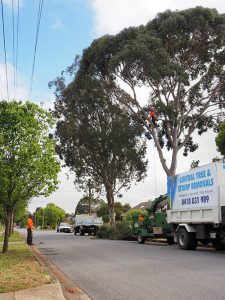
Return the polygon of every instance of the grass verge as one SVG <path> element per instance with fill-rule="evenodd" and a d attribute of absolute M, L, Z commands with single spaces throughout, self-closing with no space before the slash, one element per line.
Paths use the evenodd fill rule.
<path fill-rule="evenodd" d="M 8 253 L 4 254 L 0 253 L 0 293 L 11 292 L 29 288 L 31 288 L 46 284 L 52 283 L 52 280 L 48 273 L 42 268 L 33 255 L 30 249 L 27 244 L 25 244 L 21 237 L 18 233 L 14 233 L 10 238 L 9 247 Z M 2 236 L 0 236 L 0 248 L 3 244 L 1 243 L 3 240 Z"/>

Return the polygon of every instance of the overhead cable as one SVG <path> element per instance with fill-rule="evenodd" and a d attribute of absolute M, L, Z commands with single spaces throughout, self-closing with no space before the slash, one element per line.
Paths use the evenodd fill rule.
<path fill-rule="evenodd" d="M 17 97 L 17 75 L 18 65 L 18 61 L 19 45 L 19 28 L 20 12 L 19 8 L 20 4 L 20 2 L 21 1 L 17 0 L 17 15 L 16 32 L 16 48 L 15 65 L 15 75 L 16 73 L 15 79 L 16 91 L 15 93 Z"/>
<path fill-rule="evenodd" d="M 37 46 L 39 33 L 41 17 L 42 14 L 43 0 L 39 0 L 39 4 L 38 15 L 37 23 L 36 38 L 35 43 L 34 54 L 32 68 L 30 83 L 29 94 L 29 98 L 31 101 L 32 86 L 33 84 L 34 70 L 35 63 L 36 57 Z"/>
<path fill-rule="evenodd" d="M 6 80 L 7 92 L 7 96 L 9 102 L 9 95 L 8 80 L 8 72 L 7 67 L 6 50 L 5 35 L 4 17 L 3 1 L 4 0 L 1 0 L 1 8 L 2 24 L 3 39 L 4 45 L 4 50 L 5 64 Z"/>
<path fill-rule="evenodd" d="M 15 98 L 16 82 L 16 77 L 15 62 L 15 29 L 14 14 L 14 0 L 12 0 L 12 40 L 13 56 L 13 62 L 14 76 L 13 80 L 14 84 L 14 98 Z"/>

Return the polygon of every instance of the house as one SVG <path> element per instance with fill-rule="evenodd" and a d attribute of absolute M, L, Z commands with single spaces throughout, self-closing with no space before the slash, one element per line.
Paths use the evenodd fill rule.
<path fill-rule="evenodd" d="M 150 200 L 146 202 L 142 202 L 132 208 L 134 209 L 147 210 L 151 208 L 152 206 L 152 202 L 155 200 Z M 157 210 L 161 210 L 163 208 L 167 208 L 167 200 L 163 200 L 162 202 L 158 204 L 157 209 Z"/>

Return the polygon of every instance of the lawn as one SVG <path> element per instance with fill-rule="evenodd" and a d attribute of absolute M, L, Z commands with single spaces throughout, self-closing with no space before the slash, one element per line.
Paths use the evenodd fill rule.
<path fill-rule="evenodd" d="M 31 288 L 46 284 L 52 283 L 52 280 L 48 273 L 42 268 L 33 255 L 30 249 L 27 244 L 25 244 L 21 237 L 18 233 L 14 233 L 10 238 L 8 254 L 4 254 L 0 253 L 0 293 L 16 291 L 28 288 Z M 0 247 L 2 251 L 3 237 L 1 233 L 0 238 Z"/>

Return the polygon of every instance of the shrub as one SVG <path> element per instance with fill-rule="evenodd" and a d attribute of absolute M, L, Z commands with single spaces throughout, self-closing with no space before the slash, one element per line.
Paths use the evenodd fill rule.
<path fill-rule="evenodd" d="M 131 239 L 131 228 L 129 222 L 121 221 L 123 222 L 117 222 L 111 226 L 109 225 L 104 224 L 99 230 L 97 233 L 97 237 L 103 239 L 122 240 L 127 240 Z"/>
<path fill-rule="evenodd" d="M 108 239 L 109 237 L 109 231 L 108 233 L 109 225 L 107 224 L 105 224 L 101 226 L 97 232 L 96 237 L 99 238 L 104 239 Z"/>

